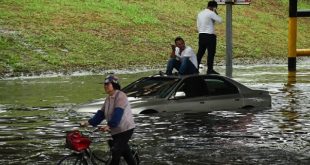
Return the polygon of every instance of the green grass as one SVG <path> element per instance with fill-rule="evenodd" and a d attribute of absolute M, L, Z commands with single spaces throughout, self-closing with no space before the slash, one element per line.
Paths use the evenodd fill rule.
<path fill-rule="evenodd" d="M 2 0 L 0 4 L 0 73 L 15 72 L 13 73 L 24 72 L 66 71 L 82 69 L 86 70 L 101 69 L 120 69 L 145 66 L 164 66 L 169 55 L 170 45 L 176 36 L 183 36 L 187 44 L 197 50 L 196 16 L 199 11 L 205 7 L 207 2 L 192 0 L 177 0 L 171 1 L 159 0 L 155 1 L 151 0 L 58 0 L 51 1 L 45 0 Z M 288 18 L 288 0 L 272 1 L 256 0 L 250 5 L 233 7 L 233 30 L 234 58 L 239 60 L 248 59 L 255 61 L 262 61 L 266 58 L 286 59 L 287 54 Z M 309 39 L 309 18 L 300 18 L 298 22 L 298 48 L 310 48 Z M 215 26 L 218 34 L 217 63 L 225 61 L 225 23 Z M 299 0 L 298 9 L 310 9 L 310 2 L 306 0 Z M 225 21 L 225 6 L 219 6 L 219 12 Z"/>

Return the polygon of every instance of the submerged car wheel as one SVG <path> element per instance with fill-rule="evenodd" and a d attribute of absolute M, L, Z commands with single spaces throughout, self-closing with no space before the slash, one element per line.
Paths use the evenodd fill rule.
<path fill-rule="evenodd" d="M 158 111 L 151 109 L 147 109 L 149 110 L 145 110 L 140 113 L 141 114 L 151 114 L 158 113 Z"/>
<path fill-rule="evenodd" d="M 244 109 L 249 110 L 254 108 L 255 108 L 255 107 L 251 105 L 247 105 L 241 108 Z"/>

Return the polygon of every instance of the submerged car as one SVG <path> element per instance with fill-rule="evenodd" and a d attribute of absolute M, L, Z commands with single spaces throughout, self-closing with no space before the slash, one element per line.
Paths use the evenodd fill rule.
<path fill-rule="evenodd" d="M 232 79 L 224 76 L 216 75 L 200 75 L 196 75 L 176 76 L 156 75 L 148 77 L 143 77 L 137 80 L 123 88 L 122 91 L 126 93 L 130 102 L 132 110 L 134 114 L 143 114 L 169 112 L 209 112 L 219 110 L 229 110 L 271 107 L 271 97 L 268 91 L 251 89 Z M 93 102 L 78 106 L 76 110 L 79 112 L 95 112 L 100 109 L 105 100 L 100 99 Z"/>

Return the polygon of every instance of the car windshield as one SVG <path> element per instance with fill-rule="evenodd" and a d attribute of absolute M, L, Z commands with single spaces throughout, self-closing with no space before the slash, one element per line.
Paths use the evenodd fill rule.
<path fill-rule="evenodd" d="M 143 78 L 136 81 L 124 88 L 123 90 L 127 95 L 129 97 L 142 97 L 151 96 L 166 97 L 168 93 L 170 93 L 173 88 L 175 85 L 180 79 L 176 78 L 162 77 L 145 77 L 147 78 Z"/>

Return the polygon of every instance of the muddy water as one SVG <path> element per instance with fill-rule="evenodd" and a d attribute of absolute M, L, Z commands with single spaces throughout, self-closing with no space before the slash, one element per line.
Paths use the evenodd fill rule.
<path fill-rule="evenodd" d="M 234 78 L 252 88 L 268 90 L 272 96 L 272 108 L 263 110 L 240 111 L 236 110 L 229 111 L 218 111 L 210 113 L 174 114 L 167 113 L 147 116 L 143 115 L 135 116 L 137 126 L 133 141 L 140 146 L 140 155 L 142 164 L 160 165 L 215 164 L 310 164 L 310 71 L 309 64 L 298 66 L 297 84 L 287 85 L 287 68 L 283 65 L 235 66 L 234 71 Z M 99 83 L 105 77 L 101 75 L 84 75 L 82 76 L 59 76 L 51 77 L 4 79 L 0 80 L 0 164 L 56 164 L 57 160 L 71 151 L 63 147 L 65 132 L 77 126 L 78 122 L 87 118 L 93 114 L 80 114 L 71 110 L 71 106 L 104 96 L 102 87 Z M 151 74 L 155 72 L 145 72 L 143 73 L 119 74 L 122 84 L 127 84 L 142 76 Z M 107 147 L 104 142 L 105 135 L 97 134 L 94 138 L 93 147 L 98 149 Z M 219 67 L 218 71 L 225 73 L 224 69 Z"/>

